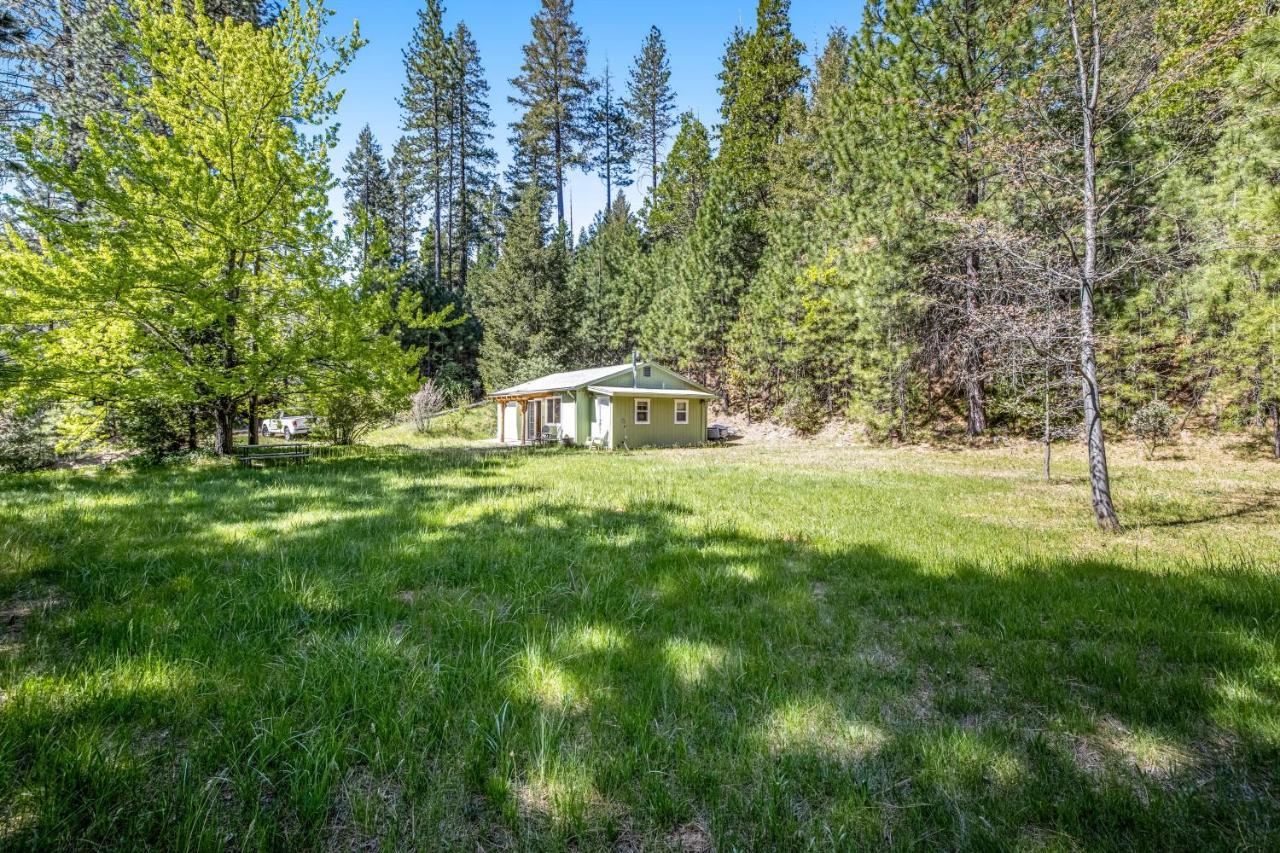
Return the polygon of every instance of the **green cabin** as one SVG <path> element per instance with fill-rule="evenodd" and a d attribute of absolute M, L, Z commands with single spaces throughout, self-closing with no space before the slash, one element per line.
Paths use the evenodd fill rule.
<path fill-rule="evenodd" d="M 557 442 L 606 448 L 699 445 L 707 441 L 708 404 L 719 396 L 707 387 L 652 362 L 635 359 L 632 363 L 551 374 L 488 394 L 496 405 L 496 438 L 502 444 L 517 445 Z"/>

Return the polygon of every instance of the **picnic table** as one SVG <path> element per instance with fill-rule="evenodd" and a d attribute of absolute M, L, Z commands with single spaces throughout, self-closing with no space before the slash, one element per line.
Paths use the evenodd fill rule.
<path fill-rule="evenodd" d="M 304 461 L 312 455 L 313 450 L 312 445 L 288 443 L 282 444 L 246 445 L 235 448 L 235 455 L 237 462 L 250 467 L 259 462 L 265 465 L 280 461 Z"/>

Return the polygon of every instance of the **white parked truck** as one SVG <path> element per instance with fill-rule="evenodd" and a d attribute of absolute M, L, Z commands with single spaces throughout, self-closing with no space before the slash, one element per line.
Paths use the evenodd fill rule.
<path fill-rule="evenodd" d="M 291 440 L 296 436 L 307 436 L 311 430 L 314 419 L 311 415 L 287 415 L 283 412 L 278 412 L 276 418 L 264 420 L 261 425 L 261 434 L 267 436 L 283 436 L 286 441 Z"/>

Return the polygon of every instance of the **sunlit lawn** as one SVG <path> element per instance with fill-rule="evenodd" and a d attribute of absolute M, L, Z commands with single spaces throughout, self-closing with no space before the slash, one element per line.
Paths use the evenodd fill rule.
<path fill-rule="evenodd" d="M 1132 449 L 1115 450 L 1117 498 L 1129 530 L 1107 538 L 1090 529 L 1082 470 L 1073 453 L 1052 485 L 1039 482 L 1035 449 L 971 451 L 769 446 L 631 452 L 479 451 L 440 435 L 413 449 L 407 429 L 354 457 L 251 470 L 219 465 L 51 473 L 0 478 L 0 847 L 549 848 L 1277 848 L 1280 834 L 1280 464 L 1215 448 L 1185 449 L 1148 464 Z"/>

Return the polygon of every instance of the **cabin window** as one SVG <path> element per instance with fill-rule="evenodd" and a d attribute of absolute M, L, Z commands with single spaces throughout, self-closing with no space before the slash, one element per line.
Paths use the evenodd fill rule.
<path fill-rule="evenodd" d="M 689 421 L 689 400 L 677 399 L 674 402 L 674 424 L 687 424 Z"/>
<path fill-rule="evenodd" d="M 651 367 L 647 365 L 643 367 L 643 376 L 647 378 L 651 376 Z"/>
<path fill-rule="evenodd" d="M 544 423 L 551 425 L 559 425 L 561 417 L 561 399 L 557 397 L 555 398 L 548 398 L 545 402 L 545 406 Z"/>
<path fill-rule="evenodd" d="M 634 404 L 634 423 L 638 425 L 646 424 L 650 424 L 650 399 L 638 398 Z"/>

